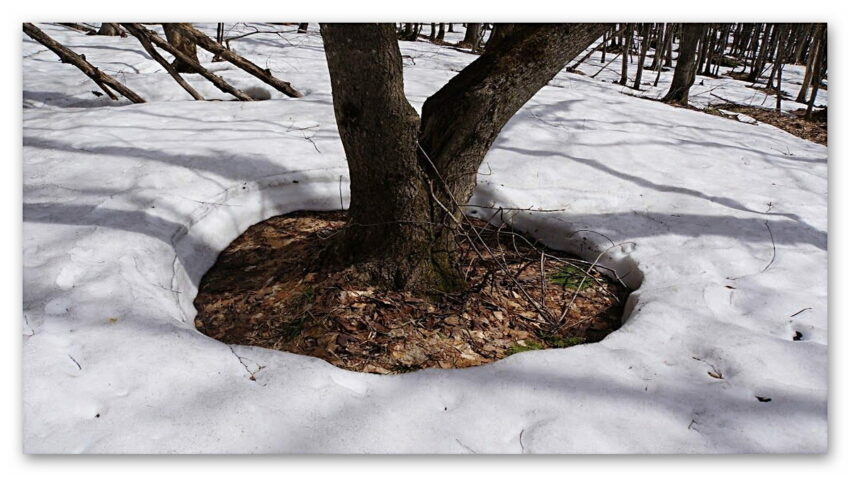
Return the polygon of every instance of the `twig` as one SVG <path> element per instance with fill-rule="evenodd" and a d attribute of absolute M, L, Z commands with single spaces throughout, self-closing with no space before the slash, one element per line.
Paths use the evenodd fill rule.
<path fill-rule="evenodd" d="M 769 233 L 772 245 L 772 256 L 770 262 L 763 268 L 761 272 L 764 272 L 773 264 L 776 257 L 776 247 L 774 237 L 771 229 L 769 225 L 768 221 L 763 221 Z"/>
<path fill-rule="evenodd" d="M 808 310 L 812 310 L 812 307 L 807 307 L 791 315 L 790 317 L 795 317 L 800 314 Z"/>

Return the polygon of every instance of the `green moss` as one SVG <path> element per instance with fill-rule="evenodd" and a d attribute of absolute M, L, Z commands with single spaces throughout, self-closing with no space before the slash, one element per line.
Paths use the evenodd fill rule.
<path fill-rule="evenodd" d="M 508 350 L 507 355 L 512 355 L 518 353 L 535 350 L 540 350 L 545 348 L 544 345 L 538 343 L 530 340 L 523 340 L 524 345 L 518 342 L 511 346 Z"/>
<path fill-rule="evenodd" d="M 582 337 L 553 337 L 546 337 L 546 340 L 549 345 L 555 348 L 564 348 L 582 344 L 586 342 L 586 338 Z"/>
<path fill-rule="evenodd" d="M 594 281 L 581 269 L 570 265 L 566 265 L 559 269 L 557 273 L 550 278 L 551 282 L 562 286 L 569 289 L 582 290 L 592 287 Z"/>

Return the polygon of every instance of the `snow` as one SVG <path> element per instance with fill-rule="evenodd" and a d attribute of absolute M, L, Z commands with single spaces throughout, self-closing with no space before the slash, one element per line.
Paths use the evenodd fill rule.
<path fill-rule="evenodd" d="M 348 372 L 311 357 L 217 342 L 194 330 L 192 301 L 201 277 L 220 251 L 250 225 L 274 215 L 300 209 L 335 209 L 347 203 L 347 169 L 335 124 L 326 65 L 315 24 L 309 34 L 255 35 L 233 42 L 235 49 L 306 94 L 295 100 L 271 90 L 272 100 L 257 102 L 194 102 L 131 38 L 91 37 L 45 23 L 41 28 L 141 94 L 149 103 L 111 105 L 85 76 L 24 36 L 23 389 L 24 450 L 30 453 L 824 453 L 827 449 L 827 149 L 767 125 L 750 125 L 631 96 L 619 85 L 562 72 L 508 123 L 482 166 L 471 212 L 490 216 L 493 207 L 546 209 L 556 212 L 508 211 L 509 221 L 552 245 L 604 262 L 636 286 L 625 325 L 600 343 L 522 353 L 483 367 L 381 376 Z M 404 42 L 406 93 L 416 108 L 475 56 L 422 42 Z M 238 87 L 264 86 L 250 76 L 223 63 L 207 63 Z M 743 82 L 725 81 L 721 96 L 753 94 Z M 205 80 L 189 79 L 205 97 L 228 100 Z"/>

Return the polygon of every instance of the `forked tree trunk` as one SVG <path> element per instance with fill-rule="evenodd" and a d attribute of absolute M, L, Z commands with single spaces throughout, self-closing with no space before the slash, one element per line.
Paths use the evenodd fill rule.
<path fill-rule="evenodd" d="M 679 48 L 679 54 L 676 63 L 674 74 L 669 91 L 661 101 L 687 106 L 689 90 L 693 84 L 695 79 L 696 61 L 695 55 L 698 44 L 706 28 L 706 24 L 692 23 L 686 23 L 681 26 L 681 40 Z"/>
<path fill-rule="evenodd" d="M 458 290 L 465 285 L 455 260 L 454 230 L 462 216 L 458 205 L 467 203 L 475 186 L 477 169 L 499 132 L 509 119 L 570 60 L 599 37 L 606 26 L 595 24 L 557 25 L 517 25 L 508 36 L 497 42 L 424 103 L 421 120 L 404 95 L 402 62 L 393 24 L 321 24 L 331 81 L 335 115 L 350 171 L 351 195 L 348 227 L 325 249 L 325 258 L 347 265 L 352 265 L 373 283 L 422 293 Z"/>
<path fill-rule="evenodd" d="M 197 48 L 195 40 L 184 33 L 180 26 L 185 24 L 173 23 L 163 23 L 162 25 L 167 39 L 170 44 L 184 55 L 189 58 L 195 63 L 199 63 L 197 56 Z M 193 73 L 196 71 L 189 62 L 184 61 L 176 57 L 172 64 L 179 73 Z"/>

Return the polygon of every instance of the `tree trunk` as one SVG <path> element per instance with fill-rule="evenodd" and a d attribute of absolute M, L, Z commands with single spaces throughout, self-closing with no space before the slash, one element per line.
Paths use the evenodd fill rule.
<path fill-rule="evenodd" d="M 818 32 L 818 35 L 820 47 L 818 49 L 812 80 L 813 86 L 811 95 L 809 99 L 805 116 L 806 118 L 810 118 L 814 106 L 822 79 L 826 68 L 827 54 L 827 37 L 826 24 L 819 24 L 820 28 Z"/>
<path fill-rule="evenodd" d="M 754 62 L 747 80 L 754 83 L 757 82 L 763 71 L 766 62 L 767 54 L 771 46 L 772 40 L 771 41 L 774 29 L 774 25 L 768 25 L 765 29 L 761 40 L 758 44 L 758 54 Z"/>
<path fill-rule="evenodd" d="M 681 25 L 681 40 L 679 48 L 679 53 L 670 89 L 661 101 L 687 106 L 689 90 L 694 82 L 696 65 L 695 56 L 697 45 L 707 25 L 696 23 L 687 23 Z"/>
<path fill-rule="evenodd" d="M 110 36 L 122 36 L 122 32 L 118 24 L 114 23 L 102 23 L 98 31 L 97 30 L 97 35 Z"/>
<path fill-rule="evenodd" d="M 633 36 L 633 25 L 629 23 L 624 30 L 622 36 L 623 43 L 622 46 L 622 51 L 621 76 L 619 82 L 622 85 L 627 85 L 628 77 L 628 64 L 629 52 L 631 45 L 631 40 Z"/>
<path fill-rule="evenodd" d="M 299 23 L 298 26 L 297 33 L 307 33 L 309 25 L 308 23 Z"/>
<path fill-rule="evenodd" d="M 677 33 L 676 29 L 676 25 L 671 24 L 668 32 L 668 36 L 664 63 L 664 67 L 668 67 L 669 68 L 673 67 L 673 38 Z"/>
<path fill-rule="evenodd" d="M 180 26 L 189 24 L 169 23 L 162 24 L 168 42 L 176 49 L 195 63 L 199 63 L 197 56 L 197 48 L 196 43 L 193 38 L 186 36 Z M 172 64 L 179 73 L 194 73 L 195 70 L 190 63 L 179 58 L 175 58 Z"/>
<path fill-rule="evenodd" d="M 815 27 L 813 24 L 807 24 L 802 27 L 800 37 L 797 43 L 797 47 L 795 51 L 794 58 L 794 64 L 802 64 L 803 56 L 809 43 L 812 36 L 812 33 Z"/>
<path fill-rule="evenodd" d="M 650 24 L 646 23 L 642 27 L 641 32 L 642 36 L 641 41 L 641 46 L 637 68 L 637 70 L 633 88 L 640 91 L 640 84 L 644 68 L 644 64 L 649 44 L 649 33 Z"/>
<path fill-rule="evenodd" d="M 481 23 L 467 23 L 466 31 L 464 38 L 458 45 L 459 47 L 466 48 L 470 48 L 474 51 L 478 51 L 478 44 L 480 37 L 482 25 Z"/>
<path fill-rule="evenodd" d="M 321 28 L 331 79 L 335 116 L 348 163 L 351 180 L 351 198 L 348 227 L 325 249 L 324 259 L 352 266 L 370 281 L 385 286 L 424 293 L 459 290 L 465 285 L 455 260 L 454 230 L 462 217 L 459 205 L 467 202 L 475 186 L 477 169 L 499 132 L 509 119 L 572 58 L 593 42 L 607 26 L 603 25 L 517 25 L 508 37 L 498 41 L 423 104 L 421 120 L 404 95 L 401 56 L 392 24 L 321 24 Z"/>
<path fill-rule="evenodd" d="M 812 81 L 813 72 L 815 67 L 816 58 L 821 47 L 821 34 L 824 24 L 816 24 L 814 31 L 810 50 L 808 54 L 806 69 L 803 81 L 798 94 L 796 101 L 802 103 L 806 103 L 807 99 L 808 91 Z"/>
<path fill-rule="evenodd" d="M 445 33 L 445 23 L 439 23 L 439 29 L 436 38 L 436 42 L 442 42 L 444 41 Z"/>

